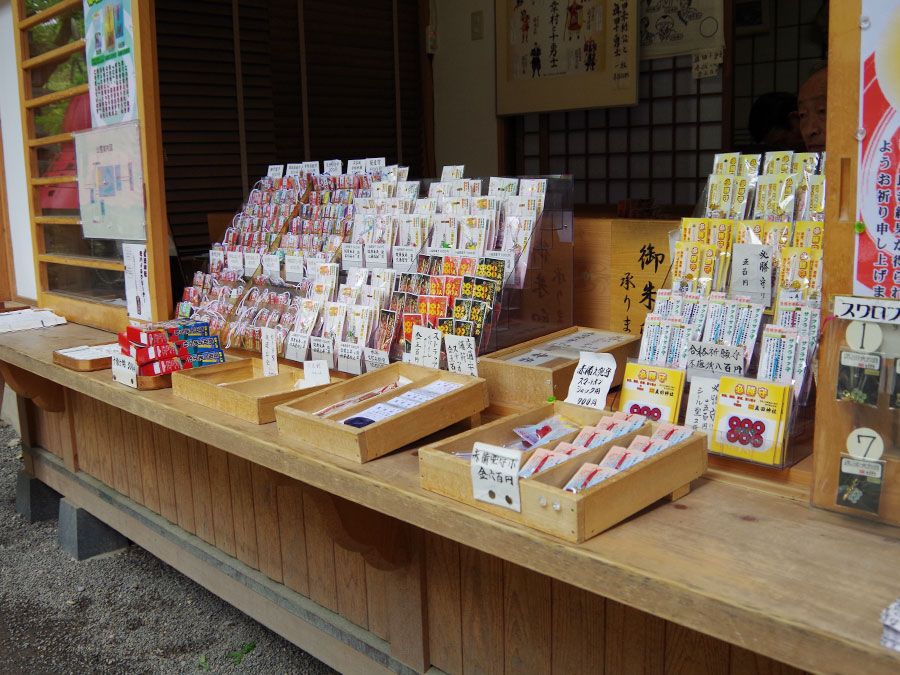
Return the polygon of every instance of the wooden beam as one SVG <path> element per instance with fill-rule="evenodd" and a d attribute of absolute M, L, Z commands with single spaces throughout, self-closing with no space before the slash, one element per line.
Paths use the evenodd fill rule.
<path fill-rule="evenodd" d="M 32 178 L 30 182 L 31 186 L 40 186 L 61 184 L 68 183 L 74 183 L 78 181 L 78 178 L 75 174 L 70 176 L 52 176 L 48 177 Z"/>
<path fill-rule="evenodd" d="M 42 66 L 48 65 L 66 60 L 73 54 L 84 54 L 85 43 L 84 39 L 80 39 L 61 46 L 57 48 L 43 53 L 37 56 L 32 57 L 22 62 L 21 67 L 24 69 L 31 69 Z"/>
<path fill-rule="evenodd" d="M 2 133 L 0 133 L 0 266 L 3 270 L 0 274 L 0 301 L 10 300 L 16 293 L 16 287 L 12 248 L 5 175 Z"/>
<path fill-rule="evenodd" d="M 98 269 L 117 271 L 124 271 L 125 268 L 124 263 L 114 260 L 85 257 L 68 256 L 64 256 L 42 253 L 37 255 L 37 259 L 42 263 L 51 263 L 85 268 Z"/>
<path fill-rule="evenodd" d="M 51 7 L 36 13 L 28 17 L 23 17 L 16 20 L 16 23 L 20 31 L 24 31 L 40 24 L 48 21 L 68 11 L 79 9 L 83 6 L 82 0 L 62 0 Z M 18 4 L 14 0 L 13 5 Z"/>
<path fill-rule="evenodd" d="M 80 226 L 81 222 L 79 217 L 43 216 L 37 216 L 32 219 L 35 224 L 42 224 L 67 225 Z"/>
<path fill-rule="evenodd" d="M 43 297 L 43 306 L 52 308 L 54 312 L 65 317 L 68 321 L 101 328 L 113 332 L 123 331 L 128 322 L 127 313 L 125 307 L 104 302 L 93 301 L 48 290 L 38 292 Z"/>
<path fill-rule="evenodd" d="M 33 148 L 60 143 L 71 142 L 73 139 L 72 133 L 65 133 L 30 139 L 26 142 L 29 148 Z"/>
<path fill-rule="evenodd" d="M 32 109 L 75 97 L 89 92 L 89 86 L 86 82 L 85 84 L 79 85 L 63 90 L 35 98 L 24 97 L 24 107 L 29 110 Z"/>

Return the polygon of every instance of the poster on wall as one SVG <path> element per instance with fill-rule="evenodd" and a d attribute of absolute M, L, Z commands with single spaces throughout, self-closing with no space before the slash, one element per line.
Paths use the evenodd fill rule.
<path fill-rule="evenodd" d="M 84 238 L 119 239 L 145 241 L 146 235 L 139 121 L 133 121 L 74 134 L 80 211 Z"/>
<path fill-rule="evenodd" d="M 637 103 L 636 33 L 638 0 L 496 0 L 497 110 L 500 115 L 606 106 L 631 105 Z"/>
<path fill-rule="evenodd" d="M 858 218 L 866 227 L 857 235 L 854 262 L 854 295 L 900 298 L 900 170 L 900 42 L 897 37 L 900 26 L 900 7 L 895 0 L 862 0 L 862 16 L 868 18 L 868 26 L 861 30 L 860 81 L 860 129 L 866 130 L 860 144 L 857 192 Z"/>
<path fill-rule="evenodd" d="M 640 38 L 640 58 L 645 59 L 662 58 L 724 48 L 724 23 L 723 0 L 650 0 L 641 2 L 641 12 L 639 28 Z"/>
<path fill-rule="evenodd" d="M 132 23 L 131 0 L 84 0 L 85 42 L 92 124 L 94 128 L 137 119 L 133 28 Z"/>

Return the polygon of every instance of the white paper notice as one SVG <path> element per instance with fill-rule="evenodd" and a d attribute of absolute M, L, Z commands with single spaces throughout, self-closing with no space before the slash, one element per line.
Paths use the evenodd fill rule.
<path fill-rule="evenodd" d="M 261 259 L 261 254 L 254 252 L 246 252 L 244 255 L 244 276 L 249 277 L 253 276 L 260 265 Z"/>
<path fill-rule="evenodd" d="M 392 250 L 393 267 L 398 274 L 414 272 L 417 261 L 418 248 L 414 246 L 394 246 Z"/>
<path fill-rule="evenodd" d="M 413 326 L 413 332 L 411 350 L 411 362 L 415 364 L 437 369 L 440 365 L 440 359 L 442 339 L 442 334 L 440 331 L 419 326 Z"/>
<path fill-rule="evenodd" d="M 342 174 L 342 164 L 341 160 L 326 160 L 324 163 L 324 173 L 334 176 Z"/>
<path fill-rule="evenodd" d="M 366 160 L 362 159 L 352 159 L 348 161 L 348 166 L 347 173 L 351 175 L 365 173 L 366 169 Z"/>
<path fill-rule="evenodd" d="M 112 357 L 112 370 L 113 380 L 133 388 L 137 387 L 138 366 L 135 359 L 120 353 Z"/>
<path fill-rule="evenodd" d="M 305 361 L 308 353 L 309 337 L 308 335 L 296 332 L 290 332 L 287 337 L 287 341 L 285 347 L 285 358 L 294 361 L 301 362 Z"/>
<path fill-rule="evenodd" d="M 341 246 L 342 267 L 343 271 L 353 267 L 363 268 L 363 244 L 343 243 Z"/>
<path fill-rule="evenodd" d="M 378 158 L 366 158 L 365 165 L 366 172 L 371 173 L 378 174 L 382 173 L 386 165 L 386 161 L 384 157 Z"/>
<path fill-rule="evenodd" d="M 280 256 L 277 254 L 267 254 L 262 256 L 262 262 L 263 272 L 266 276 L 273 277 L 280 277 Z"/>
<path fill-rule="evenodd" d="M 263 327 L 261 332 L 263 371 L 263 377 L 278 375 L 277 346 L 276 329 Z"/>
<path fill-rule="evenodd" d="M 330 375 L 327 362 L 321 360 L 303 361 L 304 381 L 306 387 L 325 385 L 330 383 Z"/>
<path fill-rule="evenodd" d="M 460 336 L 448 334 L 444 336 L 449 371 L 467 375 L 478 376 L 474 337 Z"/>
<path fill-rule="evenodd" d="M 522 511 L 518 482 L 522 456 L 522 451 L 476 442 L 473 449 L 470 467 L 473 492 L 473 497 L 477 500 L 492 504 L 518 512 Z"/>
<path fill-rule="evenodd" d="M 301 170 L 303 174 L 312 174 L 316 175 L 320 174 L 319 161 L 307 161 L 302 163 Z"/>
<path fill-rule="evenodd" d="M 300 176 L 302 168 L 302 163 L 288 163 L 285 174 L 287 176 L 291 176 L 296 177 Z"/>
<path fill-rule="evenodd" d="M 270 178 L 282 178 L 284 174 L 284 165 L 268 165 L 267 176 Z"/>
<path fill-rule="evenodd" d="M 389 353 L 384 350 L 380 350 L 373 348 L 365 348 L 364 353 L 366 372 L 370 372 L 389 365 Z"/>
<path fill-rule="evenodd" d="M 740 244 L 736 243 L 733 247 L 732 264 L 732 290 L 735 295 L 748 296 L 755 302 L 764 304 L 768 306 L 771 302 L 772 280 L 774 253 L 772 246 L 751 244 Z"/>
<path fill-rule="evenodd" d="M 573 376 L 565 402 L 572 404 L 599 409 L 603 409 L 606 404 L 606 400 L 616 369 L 616 360 L 610 353 L 598 353 L 581 351 L 580 359 Z"/>
<path fill-rule="evenodd" d="M 310 340 L 311 360 L 322 360 L 329 364 L 329 368 L 334 368 L 334 345 L 331 338 L 311 337 Z"/>
<path fill-rule="evenodd" d="M 303 280 L 304 272 L 304 261 L 302 256 L 289 255 L 285 257 L 284 263 L 285 275 L 285 281 L 297 283 Z"/>
<path fill-rule="evenodd" d="M 125 267 L 124 275 L 127 309 L 129 317 L 148 321 L 152 318 L 149 286 L 148 279 L 148 261 L 147 248 L 145 244 L 133 244 L 123 243 L 122 248 Z"/>
<path fill-rule="evenodd" d="M 337 369 L 342 372 L 358 375 L 362 373 L 362 347 L 358 344 L 351 342 L 345 342 L 341 341 L 337 343 Z"/>
<path fill-rule="evenodd" d="M 388 268 L 388 259 L 387 244 L 382 243 L 365 244 L 365 266 L 368 268 Z"/>
<path fill-rule="evenodd" d="M 691 381 L 685 420 L 685 425 L 690 426 L 698 430 L 709 430 L 713 428 L 718 397 L 720 380 L 716 378 L 694 376 Z"/>
<path fill-rule="evenodd" d="M 235 271 L 242 274 L 244 270 L 243 253 L 239 251 L 228 251 L 226 254 L 226 267 L 228 270 Z"/>

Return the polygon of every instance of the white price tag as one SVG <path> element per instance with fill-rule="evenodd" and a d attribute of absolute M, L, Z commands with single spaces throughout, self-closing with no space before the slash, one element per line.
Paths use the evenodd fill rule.
<path fill-rule="evenodd" d="M 362 373 L 362 347 L 355 343 L 342 341 L 337 343 L 337 369 L 342 372 L 358 375 Z"/>
<path fill-rule="evenodd" d="M 347 173 L 352 175 L 355 174 L 366 173 L 366 160 L 362 159 L 352 159 L 348 161 L 348 166 Z"/>
<path fill-rule="evenodd" d="M 598 353 L 582 351 L 580 355 L 580 359 L 573 376 L 565 402 L 576 405 L 598 409 L 603 409 L 606 404 L 606 400 L 616 369 L 616 360 L 610 353 Z"/>
<path fill-rule="evenodd" d="M 858 459 L 875 460 L 880 459 L 884 451 L 884 442 L 882 436 L 878 432 L 873 429 L 864 427 L 853 430 L 848 436 L 846 442 L 846 448 L 848 453 L 853 457 Z"/>
<path fill-rule="evenodd" d="M 387 248 L 387 244 L 382 243 L 365 244 L 365 266 L 368 268 L 384 268 L 388 267 Z"/>
<path fill-rule="evenodd" d="M 261 332 L 263 371 L 263 377 L 273 376 L 278 374 L 277 348 L 276 328 L 272 328 L 262 327 Z"/>
<path fill-rule="evenodd" d="M 301 173 L 302 168 L 302 163 L 288 163 L 287 168 L 285 174 L 287 176 L 299 177 Z"/>
<path fill-rule="evenodd" d="M 226 266 L 228 270 L 238 272 L 243 275 L 244 270 L 243 253 L 239 251 L 228 251 L 226 255 Z"/>
<path fill-rule="evenodd" d="M 214 249 L 209 251 L 209 271 L 224 269 L 225 265 L 225 252 L 222 250 Z"/>
<path fill-rule="evenodd" d="M 267 176 L 275 179 L 282 178 L 284 174 L 284 165 L 268 165 Z"/>
<path fill-rule="evenodd" d="M 775 254 L 773 247 L 765 245 L 747 244 L 737 244 L 733 245 L 732 266 L 732 288 L 735 295 L 749 296 L 753 302 L 761 303 L 767 306 L 771 303 L 773 265 Z"/>
<path fill-rule="evenodd" d="M 392 256 L 393 268 L 398 274 L 414 272 L 416 267 L 418 251 L 418 248 L 414 246 L 394 246 L 392 250 Z"/>
<path fill-rule="evenodd" d="M 363 267 L 363 244 L 342 243 L 341 247 L 342 257 L 342 269 L 346 270 L 352 267 Z"/>
<path fill-rule="evenodd" d="M 334 346 L 333 342 L 330 338 L 314 337 L 310 337 L 311 360 L 321 360 L 326 362 L 330 368 L 334 368 Z"/>
<path fill-rule="evenodd" d="M 303 361 L 304 383 L 306 387 L 325 385 L 331 383 L 328 363 L 322 360 Z"/>
<path fill-rule="evenodd" d="M 326 160 L 324 163 L 324 173 L 334 176 L 341 175 L 343 171 L 342 168 L 342 164 L 341 160 L 335 160 Z"/>
<path fill-rule="evenodd" d="M 307 161 L 302 163 L 301 170 L 303 174 L 309 174 L 317 175 L 321 174 L 318 161 Z"/>
<path fill-rule="evenodd" d="M 304 261 L 302 256 L 289 255 L 285 257 L 284 264 L 284 275 L 285 281 L 296 283 L 302 281 L 304 274 Z"/>
<path fill-rule="evenodd" d="M 386 161 L 384 157 L 378 158 L 366 158 L 365 163 L 366 173 L 382 174 L 385 166 L 386 166 Z"/>
<path fill-rule="evenodd" d="M 473 448 L 470 469 L 473 491 L 473 497 L 477 500 L 492 504 L 518 512 L 522 511 L 518 481 L 522 458 L 522 451 L 476 442 Z"/>
<path fill-rule="evenodd" d="M 264 275 L 271 277 L 280 277 L 280 256 L 277 254 L 267 254 L 262 256 L 262 264 Z"/>
<path fill-rule="evenodd" d="M 444 338 L 448 367 L 449 371 L 467 375 L 478 376 L 474 337 L 459 336 L 447 334 Z"/>
<path fill-rule="evenodd" d="M 856 475 L 880 479 L 883 473 L 883 463 L 876 461 L 870 461 L 845 457 L 841 457 L 841 472 Z"/>
<path fill-rule="evenodd" d="M 285 358 L 293 361 L 302 362 L 306 360 L 308 351 L 309 339 L 309 335 L 296 332 L 290 332 L 287 337 L 285 348 Z"/>
<path fill-rule="evenodd" d="M 437 330 L 431 329 L 421 326 L 414 326 L 412 338 L 411 355 L 410 361 L 415 364 L 437 369 L 440 365 L 440 360 L 442 337 L 442 333 Z"/>
<path fill-rule="evenodd" d="M 389 365 L 389 353 L 384 350 L 380 350 L 373 348 L 364 348 L 364 356 L 366 368 L 366 372 L 370 372 Z"/>
<path fill-rule="evenodd" d="M 261 254 L 254 252 L 248 252 L 244 254 L 244 276 L 251 278 L 259 267 L 261 260 Z"/>
<path fill-rule="evenodd" d="M 120 353 L 112 356 L 112 370 L 113 380 L 120 383 L 133 388 L 137 388 L 138 365 L 135 359 Z"/>

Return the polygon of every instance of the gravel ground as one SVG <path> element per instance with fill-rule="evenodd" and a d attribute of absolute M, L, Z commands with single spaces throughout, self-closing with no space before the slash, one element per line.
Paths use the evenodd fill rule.
<path fill-rule="evenodd" d="M 316 675 L 336 672 L 213 595 L 135 544 L 122 552 L 83 562 L 75 562 L 58 548 L 56 520 L 28 525 L 15 511 L 15 479 L 21 465 L 19 440 L 13 428 L 0 421 L 0 675 L 20 675 L 192 673 L 210 672 L 277 675 L 283 673 Z M 238 666 L 229 655 L 243 648 L 248 651 Z"/>

